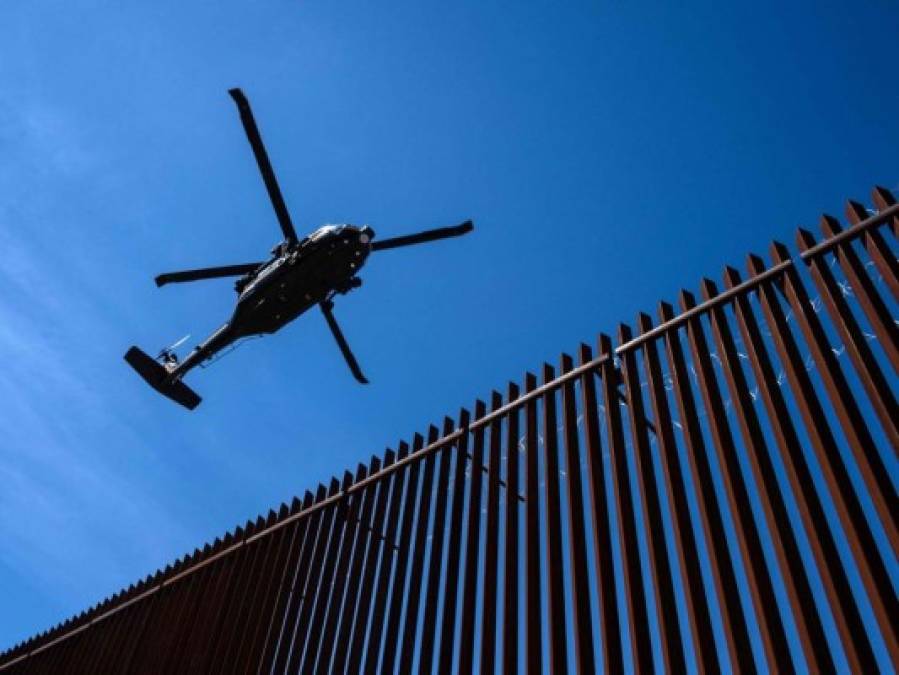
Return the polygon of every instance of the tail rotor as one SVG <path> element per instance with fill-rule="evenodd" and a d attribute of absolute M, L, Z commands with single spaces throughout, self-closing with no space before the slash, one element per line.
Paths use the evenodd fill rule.
<path fill-rule="evenodd" d="M 155 359 L 165 365 L 177 365 L 179 360 L 175 350 L 190 338 L 190 334 L 187 334 L 175 342 L 168 346 L 161 349 Z"/>

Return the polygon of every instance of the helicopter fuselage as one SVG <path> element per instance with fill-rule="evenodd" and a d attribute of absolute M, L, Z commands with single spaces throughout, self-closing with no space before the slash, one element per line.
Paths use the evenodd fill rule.
<path fill-rule="evenodd" d="M 239 293 L 236 309 L 229 324 L 242 336 L 275 332 L 311 307 L 325 300 L 335 293 L 347 292 L 354 287 L 353 279 L 368 257 L 370 236 L 365 230 L 344 224 L 323 232 L 319 230 L 308 238 L 282 252 L 258 270 L 236 282 Z"/>
<path fill-rule="evenodd" d="M 180 363 L 172 364 L 169 378 L 177 381 L 189 371 L 238 339 L 255 335 L 273 333 L 317 304 L 327 301 L 335 294 L 348 292 L 362 283 L 356 276 L 368 257 L 373 233 L 370 228 L 348 225 L 324 226 L 296 244 L 279 244 L 273 251 L 274 257 L 252 272 L 238 279 L 235 285 L 238 294 L 237 305 L 230 319 L 206 340 L 198 346 Z"/>

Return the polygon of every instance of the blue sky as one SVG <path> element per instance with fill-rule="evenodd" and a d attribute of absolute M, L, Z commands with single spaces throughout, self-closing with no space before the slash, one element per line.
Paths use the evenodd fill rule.
<path fill-rule="evenodd" d="M 899 94 L 894 90 L 897 5 L 875 1 L 834 9 L 815 4 L 700 3 L 674 11 L 664 3 L 357 2 L 36 2 L 0 5 L 0 397 L 0 649 L 63 619 L 237 524 L 335 475 L 549 360 L 665 299 L 730 263 L 741 268 L 747 251 L 764 252 L 773 237 L 791 242 L 795 225 L 814 226 L 822 210 L 840 214 L 844 197 L 865 198 L 874 183 L 899 186 Z M 234 294 L 227 280 L 156 289 L 151 279 L 159 271 L 260 259 L 280 237 L 276 222 L 227 89 L 241 85 L 251 102 L 298 231 L 330 222 L 370 223 L 382 237 L 474 218 L 477 230 L 465 239 L 375 256 L 363 272 L 364 288 L 338 302 L 336 313 L 372 385 L 356 386 L 320 318 L 313 314 L 188 378 L 205 402 L 192 414 L 153 393 L 120 360 L 130 343 L 152 351 L 190 332 L 193 344 L 230 314 Z"/>

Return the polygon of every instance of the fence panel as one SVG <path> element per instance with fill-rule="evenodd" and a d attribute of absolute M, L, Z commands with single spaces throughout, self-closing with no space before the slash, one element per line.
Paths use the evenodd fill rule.
<path fill-rule="evenodd" d="M 724 268 L 722 291 L 709 279 L 701 280 L 699 301 L 687 290 L 679 295 L 680 311 L 660 302 L 658 324 L 641 312 L 634 327 L 619 325 L 616 342 L 600 333 L 597 352 L 582 344 L 575 360 L 563 353 L 558 370 L 544 363 L 540 382 L 531 374 L 468 411 L 372 461 L 227 534 L 54 628 L 0 653 L 0 671 L 12 673 L 99 672 L 381 673 L 516 672 L 872 672 L 899 668 L 899 409 L 896 392 L 899 373 L 899 206 L 889 190 L 873 190 L 874 211 L 848 201 L 846 227 L 830 216 L 821 217 L 822 241 L 799 229 L 797 256 L 773 243 L 770 263 L 750 254 L 745 281 L 733 267 Z"/>

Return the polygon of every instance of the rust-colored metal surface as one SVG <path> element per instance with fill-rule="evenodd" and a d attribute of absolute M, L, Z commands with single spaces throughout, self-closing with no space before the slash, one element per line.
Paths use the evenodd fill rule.
<path fill-rule="evenodd" d="M 899 447 L 899 263 L 899 206 L 889 190 L 874 189 L 871 210 L 850 200 L 844 225 L 830 215 L 821 219 L 822 239 L 799 229 L 796 253 L 773 243 L 770 262 L 749 255 L 747 279 L 727 266 L 720 289 L 709 279 L 678 295 L 680 311 L 663 301 L 657 324 L 641 312 L 633 328 L 620 324 L 616 340 L 600 334 L 597 354 L 580 344 L 576 362 L 563 352 L 558 372 L 549 364 L 515 384 L 436 426 L 337 479 L 232 531 L 65 622 L 0 654 L 0 673 L 147 673 L 672 672 L 874 672 L 899 669 L 899 513 L 895 469 Z"/>

